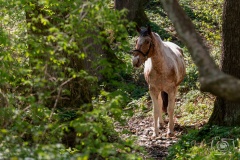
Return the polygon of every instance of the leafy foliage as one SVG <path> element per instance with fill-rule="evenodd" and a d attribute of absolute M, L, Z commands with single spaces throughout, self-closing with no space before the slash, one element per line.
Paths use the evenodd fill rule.
<path fill-rule="evenodd" d="M 209 160 L 222 158 L 220 159 L 239 159 L 240 154 L 239 153 L 239 127 L 232 128 L 228 127 L 209 126 L 205 126 L 199 131 L 196 130 L 191 132 L 186 135 L 183 136 L 180 141 L 179 141 L 170 149 L 170 153 L 167 159 L 204 159 Z"/>
<path fill-rule="evenodd" d="M 12 159 L 16 158 L 23 159 L 99 159 L 139 159 L 138 155 L 133 151 L 138 149 L 133 145 L 133 141 L 129 139 L 123 140 L 119 138 L 119 133 L 114 130 L 114 124 L 118 121 L 123 124 L 131 112 L 123 112 L 123 109 L 129 101 L 128 95 L 132 92 L 127 86 L 127 82 L 121 77 L 130 77 L 130 65 L 125 65 L 123 54 L 129 50 L 128 35 L 126 27 L 133 25 L 124 19 L 125 11 L 116 11 L 110 8 L 110 1 L 105 0 L 77 1 L 35 0 L 27 1 L 18 0 L 10 1 L 1 0 L 1 23 L 0 50 L 1 68 L 0 75 L 1 102 L 0 115 L 0 128 L 1 133 L 0 140 L 0 159 Z M 124 60 L 122 63 L 118 58 Z"/>

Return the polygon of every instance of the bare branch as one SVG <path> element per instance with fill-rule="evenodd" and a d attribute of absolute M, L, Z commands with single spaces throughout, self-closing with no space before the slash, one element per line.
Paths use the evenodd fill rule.
<path fill-rule="evenodd" d="M 161 0 L 165 10 L 168 14 L 168 18 L 169 17 L 173 23 L 181 39 L 186 45 L 189 51 L 194 62 L 198 68 L 200 76 L 201 91 L 209 92 L 217 96 L 219 96 L 231 101 L 236 101 L 240 102 L 240 80 L 234 77 L 221 72 L 217 66 L 214 61 L 210 56 L 208 49 L 202 40 L 201 36 L 197 33 L 193 24 L 190 19 L 185 13 L 179 4 L 177 0 Z"/>
<path fill-rule="evenodd" d="M 65 85 L 73 79 L 74 78 L 71 78 L 61 84 L 59 87 L 58 94 L 53 107 L 52 110 L 51 114 L 50 115 L 49 119 L 50 121 L 52 117 L 55 110 L 57 106 L 57 104 L 60 98 L 60 95 L 62 91 L 63 86 Z"/>

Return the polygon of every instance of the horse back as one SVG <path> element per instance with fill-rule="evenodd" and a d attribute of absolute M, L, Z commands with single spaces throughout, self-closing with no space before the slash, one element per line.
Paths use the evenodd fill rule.
<path fill-rule="evenodd" d="M 176 82 L 178 86 L 180 84 L 183 79 L 185 75 L 186 71 L 185 70 L 185 65 L 184 61 L 183 52 L 181 48 L 177 45 L 171 42 L 162 42 L 164 43 L 164 47 L 163 51 L 165 55 L 166 65 L 170 71 L 172 75 L 172 76 L 176 76 Z"/>

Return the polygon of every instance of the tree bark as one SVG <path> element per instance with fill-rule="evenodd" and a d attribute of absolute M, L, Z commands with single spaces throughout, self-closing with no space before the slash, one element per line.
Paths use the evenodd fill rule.
<path fill-rule="evenodd" d="M 240 80 L 235 77 L 220 71 L 219 69 L 210 56 L 209 50 L 203 42 L 201 36 L 196 31 L 193 24 L 190 19 L 185 13 L 176 0 L 161 0 L 164 8 L 168 14 L 169 17 L 172 21 L 181 39 L 186 45 L 189 51 L 194 62 L 198 68 L 200 78 L 201 90 L 204 91 L 209 92 L 215 95 L 226 99 L 230 101 L 240 102 Z"/>
<path fill-rule="evenodd" d="M 115 9 L 120 10 L 124 9 L 124 8 L 128 10 L 127 18 L 129 21 L 133 21 L 137 23 L 140 26 L 145 26 L 149 21 L 146 14 L 145 15 L 144 9 L 144 5 L 146 2 L 146 0 L 116 0 L 114 1 L 115 7 Z"/>
<path fill-rule="evenodd" d="M 221 59 L 221 70 L 225 73 L 229 74 L 240 79 L 240 43 L 240 31 L 239 29 L 240 21 L 239 17 L 240 13 L 239 7 L 240 9 L 240 1 L 229 0 L 225 0 L 224 5 L 223 13 L 222 36 L 223 37 L 222 50 L 223 51 Z M 213 124 L 229 126 L 240 126 L 240 103 L 237 103 L 231 102 L 220 97 L 217 97 L 216 102 L 215 100 L 214 110 L 211 117 L 209 121 L 210 124 Z"/>

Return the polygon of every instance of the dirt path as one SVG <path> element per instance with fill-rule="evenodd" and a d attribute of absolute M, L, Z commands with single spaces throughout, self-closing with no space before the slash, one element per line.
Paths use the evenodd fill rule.
<path fill-rule="evenodd" d="M 143 156 L 146 159 L 152 158 L 157 160 L 161 160 L 165 158 L 168 154 L 168 149 L 172 144 L 176 143 L 178 139 L 186 130 L 182 127 L 175 123 L 175 127 L 174 132 L 175 130 L 175 136 L 170 138 L 167 138 L 167 130 L 166 132 L 167 125 L 167 121 L 165 122 L 166 124 L 164 128 L 160 130 L 160 136 L 156 138 L 152 138 L 153 130 L 153 120 L 152 116 L 149 116 L 145 117 L 132 117 L 128 122 L 128 128 L 131 132 L 133 134 L 137 136 L 138 137 L 137 144 L 144 147 L 148 153 L 148 154 Z"/>

